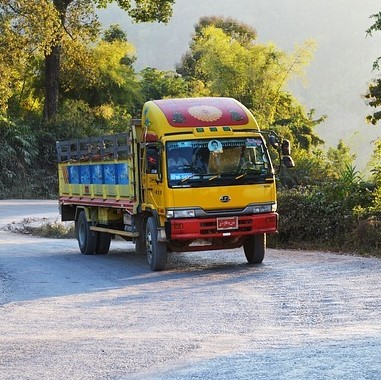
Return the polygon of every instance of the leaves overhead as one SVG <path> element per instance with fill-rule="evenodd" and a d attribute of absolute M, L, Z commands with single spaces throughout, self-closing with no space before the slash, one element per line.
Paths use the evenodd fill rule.
<path fill-rule="evenodd" d="M 297 147 L 308 150 L 313 146 L 321 145 L 323 141 L 314 133 L 313 128 L 323 121 L 325 117 L 312 119 L 313 111 L 307 114 L 303 108 L 287 90 L 286 85 L 294 78 L 305 80 L 305 68 L 311 60 L 316 46 L 315 42 L 309 40 L 297 47 L 289 54 L 279 49 L 273 44 L 260 44 L 256 42 L 256 33 L 254 29 L 235 20 L 212 17 L 202 18 L 196 26 L 194 34 L 188 50 L 177 67 L 177 72 L 181 74 L 193 89 L 194 95 L 223 96 L 229 96 L 237 99 L 253 111 L 261 127 L 265 129 L 274 126 L 287 136 L 293 140 Z"/>
<path fill-rule="evenodd" d="M 90 42 L 94 42 L 99 35 L 100 27 L 95 11 L 97 7 L 105 7 L 114 1 L 110 0 L 0 0 L 0 72 L 2 80 L 0 84 L 0 111 L 6 111 L 9 98 L 17 92 L 30 68 L 30 62 L 41 56 L 45 56 L 45 111 L 49 110 L 47 117 L 54 116 L 58 102 L 58 87 L 60 79 L 61 65 L 61 57 L 67 62 L 81 62 L 84 67 L 89 59 L 86 47 Z M 115 0 L 121 9 L 125 10 L 135 22 L 168 22 L 172 14 L 172 7 L 176 0 Z"/>
<path fill-rule="evenodd" d="M 120 8 L 126 11 L 135 22 L 152 22 L 154 21 L 167 23 L 170 19 L 172 15 L 172 7 L 176 0 L 136 0 L 132 1 L 128 0 L 93 0 L 101 8 L 105 8 L 109 3 L 116 2 Z"/>
<path fill-rule="evenodd" d="M 366 100 L 368 105 L 376 109 L 381 106 L 381 78 L 374 78 L 368 87 L 368 91 L 364 96 Z M 381 12 L 372 15 L 369 17 L 375 21 L 366 31 L 367 36 L 373 36 L 374 33 L 381 31 Z M 375 125 L 381 120 L 381 111 L 377 110 L 372 114 L 367 116 L 366 119 L 367 122 Z M 373 70 L 378 71 L 380 70 L 380 66 L 381 56 L 374 61 L 373 66 Z"/>

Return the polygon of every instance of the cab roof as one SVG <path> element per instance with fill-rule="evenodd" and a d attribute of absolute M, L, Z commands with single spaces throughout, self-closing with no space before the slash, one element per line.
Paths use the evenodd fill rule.
<path fill-rule="evenodd" d="M 237 126 L 259 130 L 258 126 L 253 116 L 249 110 L 235 99 L 226 97 L 201 97 L 199 98 L 184 98 L 153 100 L 145 103 L 142 116 L 142 125 L 153 131 L 159 132 L 164 133 L 187 128 L 191 129 L 201 127 L 226 126 L 232 127 Z"/>

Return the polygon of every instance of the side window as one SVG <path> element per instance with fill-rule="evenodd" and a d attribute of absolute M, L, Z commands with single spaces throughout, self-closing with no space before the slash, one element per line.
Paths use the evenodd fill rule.
<path fill-rule="evenodd" d="M 146 161 L 147 159 L 146 172 L 148 174 L 157 174 L 158 172 L 158 152 L 157 147 L 148 147 L 147 150 Z"/>

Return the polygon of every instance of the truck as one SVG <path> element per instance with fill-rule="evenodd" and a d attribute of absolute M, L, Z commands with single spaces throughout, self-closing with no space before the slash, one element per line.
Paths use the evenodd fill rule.
<path fill-rule="evenodd" d="M 154 271 L 164 271 L 169 253 L 233 249 L 241 247 L 248 263 L 259 264 L 263 261 L 266 249 L 266 234 L 276 233 L 278 226 L 275 168 L 272 162 L 269 146 L 273 146 L 280 159 L 278 165 L 293 166 L 288 139 L 281 141 L 276 133 L 271 131 L 261 131 L 252 113 L 241 103 L 230 97 L 201 97 L 152 100 L 146 102 L 142 109 L 141 119 L 134 119 L 124 132 L 111 135 L 68 140 L 56 142 L 59 191 L 59 208 L 62 221 L 74 221 L 76 237 L 81 254 L 108 254 L 112 238 L 118 236 L 134 243 L 136 252 L 146 255 L 149 267 Z"/>

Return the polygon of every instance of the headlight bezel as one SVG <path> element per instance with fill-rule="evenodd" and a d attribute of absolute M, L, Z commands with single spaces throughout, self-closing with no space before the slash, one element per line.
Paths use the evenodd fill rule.
<path fill-rule="evenodd" d="M 194 209 L 176 209 L 174 210 L 167 210 L 166 213 L 166 217 L 169 219 L 173 219 L 190 218 L 194 218 L 196 215 L 196 213 Z"/>
<path fill-rule="evenodd" d="M 253 204 L 252 206 L 253 210 L 253 214 L 268 213 L 277 211 L 277 203 L 275 202 L 271 203 L 265 204 Z"/>

